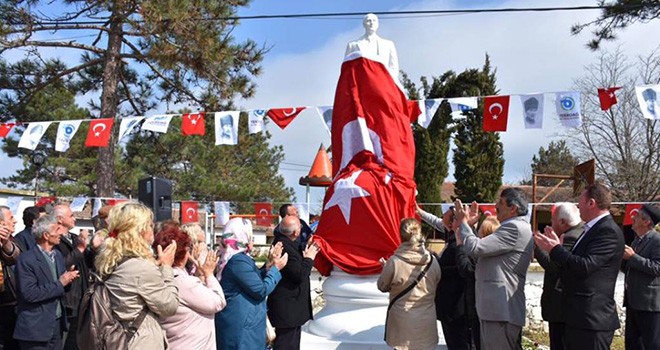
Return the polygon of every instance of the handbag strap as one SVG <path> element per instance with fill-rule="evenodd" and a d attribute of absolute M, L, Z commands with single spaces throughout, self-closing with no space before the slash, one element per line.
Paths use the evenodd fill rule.
<path fill-rule="evenodd" d="M 418 285 L 418 284 L 425 275 L 430 268 L 432 264 L 435 259 L 433 254 L 429 254 L 431 258 L 429 262 L 413 282 L 406 288 L 394 297 L 390 301 L 388 305 L 385 324 L 385 333 L 384 337 L 386 341 L 387 327 L 387 321 L 389 316 L 389 312 L 393 306 L 395 302 L 402 298 L 405 295 Z"/>
<path fill-rule="evenodd" d="M 149 309 L 145 305 L 138 315 L 133 321 L 129 323 L 126 329 L 130 336 L 129 335 L 128 341 L 130 341 L 134 336 L 139 328 L 146 317 L 148 313 Z"/>

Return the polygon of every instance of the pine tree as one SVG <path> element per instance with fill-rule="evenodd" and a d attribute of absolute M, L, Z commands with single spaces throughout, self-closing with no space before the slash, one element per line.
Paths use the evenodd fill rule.
<path fill-rule="evenodd" d="M 422 203 L 440 203 L 451 198 L 441 198 L 443 182 L 448 175 L 448 156 L 450 136 L 453 130 L 452 121 L 447 105 L 443 105 L 436 113 L 432 121 L 426 129 L 417 124 L 413 124 L 413 134 L 416 148 L 415 171 L 415 179 L 418 191 L 417 202 Z M 409 94 L 410 99 L 431 99 L 451 96 L 452 92 L 445 79 L 454 73 L 449 72 L 440 77 L 433 77 L 433 82 L 429 86 L 427 78 L 423 76 L 420 80 L 422 87 L 418 90 L 415 84 L 409 79 L 407 75 L 403 73 L 403 83 Z M 441 215 L 441 209 L 438 205 L 433 207 L 425 207 L 424 209 L 437 215 Z"/>
<path fill-rule="evenodd" d="M 481 202 L 493 202 L 496 198 L 502 183 L 504 161 L 503 156 L 503 146 L 497 133 L 483 132 L 483 105 L 479 109 L 468 112 L 466 118 L 458 123 L 456 130 L 454 154 L 453 159 L 455 167 L 455 196 L 466 202 L 476 201 Z M 453 82 L 458 90 L 465 96 L 484 96 L 497 94 L 495 72 L 491 67 L 489 57 L 487 56 L 482 70 L 470 69 L 458 75 Z"/>
<path fill-rule="evenodd" d="M 95 2 L 65 1 L 57 6 L 45 1 L 22 1 L 0 0 L 0 54 L 15 49 L 27 49 L 26 67 L 2 64 L 6 74 L 0 77 L 0 87 L 3 93 L 0 98 L 2 115 L 23 116 L 23 111 L 44 88 L 64 81 L 74 80 L 76 94 L 101 95 L 90 102 L 95 116 L 105 118 L 123 115 L 142 115 L 161 103 L 185 104 L 205 110 L 219 110 L 230 107 L 234 96 L 247 98 L 253 95 L 255 87 L 250 78 L 260 73 L 260 62 L 267 49 L 250 40 L 237 43 L 231 34 L 238 21 L 234 19 L 237 7 L 247 5 L 250 1 L 186 0 L 172 1 L 150 0 L 105 1 Z M 100 196 L 113 196 L 115 188 L 116 128 L 109 147 L 99 148 L 96 163 L 96 194 Z M 41 56 L 40 48 L 54 48 L 80 53 L 80 62 L 68 62 L 57 65 Z M 21 70 L 30 72 L 30 68 L 38 74 L 20 74 Z M 42 40 L 43 34 L 52 34 L 52 38 Z M 40 67 L 40 62 L 45 62 L 50 67 Z"/>
<path fill-rule="evenodd" d="M 578 160 L 571 152 L 565 140 L 560 140 L 556 142 L 551 141 L 546 148 L 540 146 L 538 154 L 533 156 L 531 168 L 534 174 L 572 175 L 574 167 L 578 164 Z M 542 186 L 555 186 L 560 180 L 554 179 L 539 179 L 537 183 Z M 561 186 L 571 186 L 571 181 L 565 181 Z M 531 180 L 527 180 L 522 184 L 531 184 Z"/>

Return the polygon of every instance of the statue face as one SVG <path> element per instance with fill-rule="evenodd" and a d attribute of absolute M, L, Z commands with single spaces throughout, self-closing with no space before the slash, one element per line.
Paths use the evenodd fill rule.
<path fill-rule="evenodd" d="M 368 14 L 364 17 L 363 24 L 363 25 L 367 34 L 372 34 L 376 32 L 378 28 L 379 24 L 378 17 L 374 14 Z"/>

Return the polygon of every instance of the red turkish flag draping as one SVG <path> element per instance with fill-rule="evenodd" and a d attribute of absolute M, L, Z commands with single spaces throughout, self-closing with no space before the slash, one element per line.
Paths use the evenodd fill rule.
<path fill-rule="evenodd" d="M 265 226 L 270 226 L 272 222 L 272 216 L 271 218 L 272 208 L 272 203 L 255 203 L 254 208 L 256 219 L 256 225 Z"/>
<path fill-rule="evenodd" d="M 296 107 L 294 108 L 276 108 L 268 110 L 267 114 L 270 119 L 282 129 L 286 128 L 298 115 L 302 111 L 307 107 Z"/>
<path fill-rule="evenodd" d="M 182 117 L 182 125 L 181 129 L 184 136 L 197 135 L 205 135 L 205 117 L 204 113 L 193 113 L 188 114 L 184 114 Z"/>
<path fill-rule="evenodd" d="M 485 204 L 479 204 L 478 207 L 481 212 L 486 216 L 496 216 L 497 214 L 495 205 Z"/>
<path fill-rule="evenodd" d="M 91 121 L 85 143 L 85 147 L 108 147 L 109 141 L 111 135 L 112 127 L 114 122 L 114 118 L 105 118 L 103 119 L 98 119 Z"/>
<path fill-rule="evenodd" d="M 321 248 L 321 254 L 317 255 L 315 266 L 324 275 L 330 275 L 333 265 L 348 273 L 362 275 L 379 273 L 381 269 L 378 259 L 390 257 L 400 244 L 399 227 L 402 219 L 415 217 L 415 184 L 413 179 L 415 152 L 414 142 L 410 123 L 419 116 L 411 109 L 405 96 L 382 63 L 360 57 L 343 63 L 334 101 L 332 130 L 333 182 L 325 196 L 323 210 L 314 240 Z"/>
<path fill-rule="evenodd" d="M 39 197 L 36 202 L 35 205 L 37 207 L 42 207 L 48 204 L 54 203 L 55 202 L 57 198 L 54 196 L 49 196 L 47 197 Z"/>
<path fill-rule="evenodd" d="M 0 125 L 0 137 L 5 138 L 13 128 L 16 124 L 17 123 L 3 123 L 1 124 Z"/>
<path fill-rule="evenodd" d="M 181 201 L 181 224 L 192 223 L 196 223 L 199 221 L 198 212 L 198 202 L 194 201 Z"/>
<path fill-rule="evenodd" d="M 642 208 L 642 204 L 626 204 L 625 209 L 625 214 L 623 222 L 623 225 L 632 225 L 632 218 L 637 215 L 639 210 Z"/>
<path fill-rule="evenodd" d="M 617 103 L 617 99 L 615 93 L 616 90 L 620 89 L 620 87 L 613 87 L 609 88 L 598 88 L 598 95 L 600 103 L 600 106 L 603 111 L 609 110 L 613 105 Z"/>
<path fill-rule="evenodd" d="M 494 96 L 484 98 L 483 123 L 483 130 L 489 132 L 493 132 L 506 131 L 507 127 L 509 104 L 510 96 Z"/>

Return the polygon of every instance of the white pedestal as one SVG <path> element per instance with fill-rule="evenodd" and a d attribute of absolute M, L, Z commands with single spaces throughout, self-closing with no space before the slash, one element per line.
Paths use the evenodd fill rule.
<path fill-rule="evenodd" d="M 313 320 L 303 326 L 302 331 L 301 348 L 318 350 L 351 349 L 365 350 L 390 349 L 383 340 L 384 325 L 388 302 L 388 294 L 380 292 L 375 284 L 379 275 L 360 276 L 348 274 L 336 268 L 324 282 L 322 287 L 325 304 L 324 308 L 315 315 Z M 440 344 L 436 349 L 446 349 L 444 338 L 438 322 Z"/>

